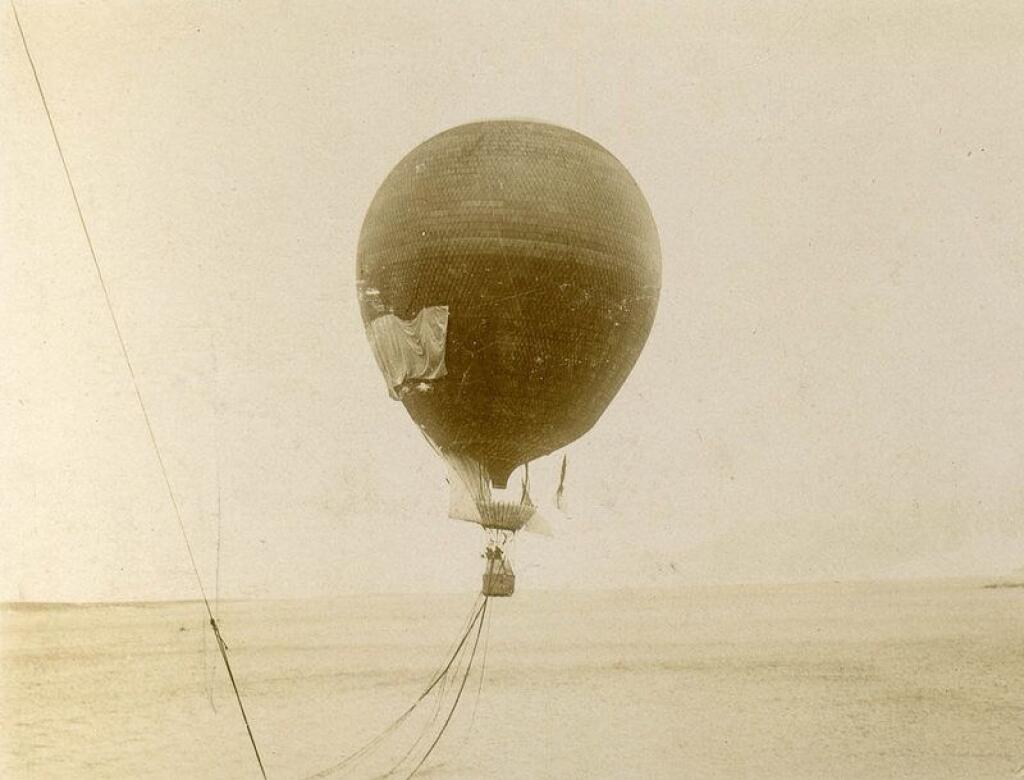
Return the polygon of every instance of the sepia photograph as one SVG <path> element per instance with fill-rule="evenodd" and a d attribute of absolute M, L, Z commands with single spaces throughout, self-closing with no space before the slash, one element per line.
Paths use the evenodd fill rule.
<path fill-rule="evenodd" d="M 0 30 L 0 778 L 527 779 L 535 778 L 1024 779 L 1024 5 L 1008 2 L 459 0 L 7 0 Z"/>

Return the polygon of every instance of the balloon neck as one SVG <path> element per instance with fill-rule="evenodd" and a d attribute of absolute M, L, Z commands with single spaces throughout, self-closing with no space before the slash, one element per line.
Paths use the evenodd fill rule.
<path fill-rule="evenodd" d="M 508 481 L 511 474 L 514 470 L 515 466 L 488 464 L 488 472 L 493 487 L 499 489 L 506 489 L 508 485 Z"/>

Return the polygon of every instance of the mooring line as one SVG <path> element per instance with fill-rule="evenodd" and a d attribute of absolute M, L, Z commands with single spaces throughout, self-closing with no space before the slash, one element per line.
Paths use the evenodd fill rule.
<path fill-rule="evenodd" d="M 457 708 L 471 671 L 481 634 L 489 600 L 485 597 L 480 618 L 476 626 L 476 634 L 467 667 L 454 701 L 443 724 L 427 751 L 405 779 L 410 780 L 419 770 L 427 760 L 439 743 L 450 723 Z"/>
<path fill-rule="evenodd" d="M 183 522 L 182 514 L 167 471 L 128 351 L 97 256 L 70 171 L 38 73 L 14 0 L 10 0 L 11 7 L 27 59 L 45 112 L 89 251 L 126 367 L 130 375 L 135 393 L 156 458 L 183 538 L 190 562 L 226 668 L 235 693 L 236 698 L 262 777 L 266 779 L 266 772 L 227 654 L 227 647 L 223 640 L 199 572 L 193 549 Z"/>
<path fill-rule="evenodd" d="M 305 780 L 311 780 L 332 776 L 359 762 L 408 719 L 439 684 L 446 679 L 453 665 L 461 654 L 464 646 L 485 609 L 487 598 L 482 596 L 474 604 L 468 623 L 464 626 L 454 649 L 433 676 L 430 682 L 412 704 L 386 727 L 357 750 L 351 753 L 335 764 L 307 777 Z"/>

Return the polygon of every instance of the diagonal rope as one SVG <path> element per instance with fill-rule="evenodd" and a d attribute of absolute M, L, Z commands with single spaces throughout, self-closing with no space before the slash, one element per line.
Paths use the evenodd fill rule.
<path fill-rule="evenodd" d="M 486 605 L 486 598 L 476 600 L 468 622 L 461 632 L 459 641 L 441 668 L 437 670 L 428 685 L 411 705 L 384 729 L 360 748 L 347 756 L 337 763 L 306 778 L 306 780 L 329 777 L 353 765 L 370 753 L 409 718 L 409 717 L 441 682 L 447 678 L 448 674 L 481 616 Z"/>
<path fill-rule="evenodd" d="M 466 735 L 459 749 L 460 755 L 471 738 L 476 719 L 478 706 L 480 701 L 486 670 L 492 615 L 488 614 L 486 620 L 486 628 L 481 666 L 477 689 L 473 707 L 472 713 Z"/>
<path fill-rule="evenodd" d="M 430 746 L 417 764 L 407 776 L 405 780 L 410 780 L 419 770 L 431 755 L 443 736 L 450 723 L 457 708 L 472 669 L 473 664 L 480 638 L 481 633 L 486 617 L 486 611 L 489 600 L 486 596 L 481 609 L 481 615 L 476 626 L 476 634 L 465 672 L 454 700 L 445 720 Z"/>
<path fill-rule="evenodd" d="M 183 538 L 190 562 L 226 668 L 263 778 L 267 776 L 227 655 L 227 647 L 222 638 L 201 577 L 190 540 L 186 531 L 178 502 L 174 494 L 170 480 L 126 345 L 84 216 L 82 208 L 42 85 L 25 34 L 14 0 L 10 0 L 13 15 L 49 125 L 96 273 L 121 351 L 125 363 L 131 378 L 134 390 L 157 461 Z"/>
<path fill-rule="evenodd" d="M 462 660 L 458 659 L 448 671 L 446 677 L 438 689 L 436 699 L 434 711 L 421 729 L 418 737 L 409 746 L 403 755 L 392 765 L 390 769 L 375 778 L 375 780 L 385 780 L 395 775 L 408 758 L 415 753 L 421 743 L 429 737 L 442 713 L 442 708 L 449 685 L 453 685 L 460 675 Z M 471 633 L 475 625 L 476 620 L 483 620 L 482 616 L 477 612 L 473 621 L 464 628 L 462 635 L 467 636 Z M 465 656 L 466 650 L 464 645 L 461 652 Z"/>
<path fill-rule="evenodd" d="M 482 606 L 465 630 L 459 652 L 463 657 L 456 660 L 454 665 L 450 664 L 440 688 L 437 693 L 434 712 L 422 727 L 419 735 L 403 754 L 386 772 L 374 776 L 374 780 L 386 780 L 396 775 L 402 766 L 434 732 L 447 704 L 445 700 L 449 693 L 448 687 L 454 690 L 456 682 L 462 680 L 448 714 L 427 751 L 407 778 L 411 778 L 421 766 L 440 739 L 451 719 L 473 667 L 473 661 L 479 641 L 480 631 L 485 620 L 486 604 L 488 597 L 484 596 Z M 464 644 L 466 639 L 472 634 L 476 628 L 476 637 L 471 652 Z M 468 662 L 464 659 L 468 654 Z M 466 665 L 463 670 L 464 661 Z"/>

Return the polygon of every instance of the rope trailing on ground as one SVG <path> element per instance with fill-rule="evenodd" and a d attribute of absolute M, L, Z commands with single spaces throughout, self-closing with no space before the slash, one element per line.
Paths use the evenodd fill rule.
<path fill-rule="evenodd" d="M 421 729 L 418 737 L 412 742 L 404 754 L 380 778 L 388 778 L 395 774 L 408 758 L 428 736 L 442 713 L 442 707 L 448 688 L 459 676 L 462 661 L 459 655 L 461 651 L 457 648 L 454 652 L 455 662 L 447 665 L 447 672 L 443 674 L 437 694 L 433 713 Z M 464 645 L 477 620 L 484 621 L 483 612 L 476 608 L 470 617 L 465 623 L 456 640 L 460 645 Z"/>
<path fill-rule="evenodd" d="M 357 750 L 347 756 L 337 763 L 305 779 L 310 780 L 332 776 L 351 768 L 371 753 L 402 725 L 442 683 L 447 684 L 453 668 L 458 666 L 468 639 L 476 627 L 478 641 L 488 600 L 485 596 L 475 602 L 468 619 L 464 624 L 453 649 L 424 689 L 411 705 L 374 737 Z M 414 745 L 383 777 L 392 774 L 424 737 L 429 725 L 414 744 Z M 430 724 L 434 722 L 439 713 L 438 711 L 431 719 Z M 471 660 L 467 670 L 467 674 L 472 665 Z M 474 643 L 473 654 L 477 648 Z M 440 740 L 436 738 L 434 745 Z"/>
<path fill-rule="evenodd" d="M 227 654 L 227 647 L 222 638 L 199 572 L 192 546 L 185 528 L 180 508 L 174 494 L 170 480 L 141 391 L 97 256 L 70 171 L 38 73 L 14 0 L 10 0 L 13 15 L 55 144 L 96 273 L 121 351 L 125 364 L 130 375 L 137 400 L 167 491 L 212 628 L 218 642 L 219 649 L 233 687 L 235 695 L 262 777 L 266 780 L 267 774 L 241 698 Z"/>
<path fill-rule="evenodd" d="M 483 685 L 486 674 L 486 669 L 489 645 L 492 614 L 486 615 L 486 630 L 484 634 L 484 642 L 477 688 L 469 724 L 464 738 L 456 752 L 456 756 L 460 755 L 470 741 L 475 724 L 479 702 L 482 694 Z"/>
<path fill-rule="evenodd" d="M 467 666 L 455 698 L 445 720 L 432 743 L 415 767 L 407 776 L 406 780 L 410 780 L 423 765 L 439 743 L 452 719 L 460 700 L 473 666 L 473 662 L 479 642 L 488 603 L 488 599 L 485 598 L 480 617 L 477 622 L 474 643 Z"/>

